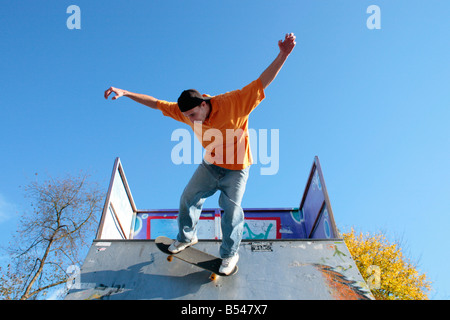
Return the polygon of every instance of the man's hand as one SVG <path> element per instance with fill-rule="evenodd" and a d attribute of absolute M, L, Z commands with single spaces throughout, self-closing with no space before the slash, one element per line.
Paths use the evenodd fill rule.
<path fill-rule="evenodd" d="M 157 99 L 151 96 L 131 92 L 117 88 L 113 87 L 111 87 L 105 91 L 104 95 L 105 99 L 109 99 L 107 98 L 113 93 L 117 94 L 111 99 L 115 100 L 123 96 L 126 96 L 131 99 L 137 102 L 147 106 L 154 109 L 157 109 Z"/>
<path fill-rule="evenodd" d="M 104 96 L 107 100 L 111 93 L 115 93 L 116 94 L 113 98 L 112 96 L 112 100 L 115 100 L 119 98 L 120 97 L 124 96 L 126 92 L 128 91 L 113 87 L 111 87 L 105 91 Z"/>
<path fill-rule="evenodd" d="M 261 81 L 263 88 L 266 89 L 269 84 L 273 81 L 281 69 L 283 65 L 287 58 L 294 48 L 296 44 L 295 39 L 295 35 L 292 33 L 285 35 L 284 41 L 280 40 L 278 44 L 280 51 L 278 55 L 268 68 L 263 72 L 259 78 Z"/>
<path fill-rule="evenodd" d="M 279 39 L 278 45 L 280 49 L 280 53 L 281 53 L 287 57 L 292 51 L 294 48 L 296 44 L 295 40 L 296 38 L 294 34 L 292 33 L 288 34 L 286 34 L 285 37 L 284 41 L 280 40 Z"/>

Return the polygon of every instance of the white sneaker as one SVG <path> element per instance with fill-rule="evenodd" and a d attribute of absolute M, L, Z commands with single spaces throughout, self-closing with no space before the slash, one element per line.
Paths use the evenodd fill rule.
<path fill-rule="evenodd" d="M 236 254 L 232 257 L 223 259 L 219 271 L 221 273 L 228 275 L 234 270 L 237 263 L 239 259 L 239 255 L 237 254 Z"/>
<path fill-rule="evenodd" d="M 194 244 L 198 243 L 198 239 L 199 238 L 195 237 L 189 242 L 180 242 L 177 240 L 176 240 L 170 245 L 168 249 L 170 252 L 175 254 L 185 249 L 190 246 L 194 245 Z"/>

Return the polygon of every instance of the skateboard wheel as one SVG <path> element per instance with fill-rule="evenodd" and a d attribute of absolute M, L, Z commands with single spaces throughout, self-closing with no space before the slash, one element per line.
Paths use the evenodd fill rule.
<path fill-rule="evenodd" d="M 210 278 L 212 281 L 216 280 L 218 276 L 214 273 L 213 272 L 210 276 Z"/>
<path fill-rule="evenodd" d="M 172 262 L 173 258 L 172 254 L 171 256 L 170 254 L 167 258 L 168 263 L 169 262 Z"/>

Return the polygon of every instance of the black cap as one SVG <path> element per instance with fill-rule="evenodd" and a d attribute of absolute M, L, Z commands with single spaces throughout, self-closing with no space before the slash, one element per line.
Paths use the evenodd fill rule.
<path fill-rule="evenodd" d="M 200 105 L 203 101 L 207 101 L 211 99 L 210 97 L 203 97 L 197 90 L 193 89 L 191 89 L 183 91 L 178 99 L 178 105 L 181 112 L 184 112 L 194 108 Z"/>

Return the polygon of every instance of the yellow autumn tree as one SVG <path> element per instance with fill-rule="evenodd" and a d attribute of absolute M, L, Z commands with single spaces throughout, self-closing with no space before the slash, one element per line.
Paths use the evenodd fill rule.
<path fill-rule="evenodd" d="M 371 289 L 372 293 L 377 300 L 427 300 L 429 291 L 431 290 L 431 282 L 427 279 L 426 274 L 421 274 L 417 269 L 416 265 L 404 256 L 402 249 L 398 244 L 389 242 L 383 234 L 379 233 L 372 235 L 368 233 L 365 234 L 361 233 L 357 234 L 352 227 L 350 232 L 342 234 L 342 235 L 353 258 L 364 279 L 368 284 Z"/>

